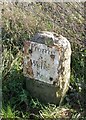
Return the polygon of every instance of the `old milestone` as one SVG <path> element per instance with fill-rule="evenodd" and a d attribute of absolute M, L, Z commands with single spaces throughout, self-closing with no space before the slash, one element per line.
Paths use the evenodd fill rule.
<path fill-rule="evenodd" d="M 68 89 L 70 78 L 70 67 L 71 49 L 70 44 L 68 40 L 64 37 L 55 33 L 51 32 L 44 31 L 39 33 L 38 33 L 30 40 L 24 42 L 24 66 L 23 70 L 24 74 L 26 77 L 26 86 L 28 90 L 32 96 L 37 98 L 45 102 L 50 103 L 54 103 L 58 104 L 65 95 Z"/>

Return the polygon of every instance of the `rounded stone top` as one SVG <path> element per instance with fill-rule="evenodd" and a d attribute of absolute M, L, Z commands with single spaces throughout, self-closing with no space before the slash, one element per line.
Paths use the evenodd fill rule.
<path fill-rule="evenodd" d="M 65 49 L 66 48 L 69 46 L 70 48 L 70 43 L 66 38 L 61 35 L 58 35 L 58 34 L 54 32 L 42 31 L 40 32 L 35 34 L 33 38 L 32 37 L 31 41 L 36 42 L 42 44 L 46 44 L 47 46 L 56 45 L 57 44 Z"/>

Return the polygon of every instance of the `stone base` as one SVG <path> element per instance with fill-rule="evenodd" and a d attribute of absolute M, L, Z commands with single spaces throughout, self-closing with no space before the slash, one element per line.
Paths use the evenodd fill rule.
<path fill-rule="evenodd" d="M 55 85 L 46 84 L 48 83 L 41 82 L 37 80 L 29 79 L 31 78 L 26 78 L 26 87 L 32 97 L 40 99 L 38 100 L 45 103 L 57 104 L 58 105 L 60 101 L 61 97 L 62 96 L 57 97 L 57 95 L 59 88 L 54 86 Z"/>

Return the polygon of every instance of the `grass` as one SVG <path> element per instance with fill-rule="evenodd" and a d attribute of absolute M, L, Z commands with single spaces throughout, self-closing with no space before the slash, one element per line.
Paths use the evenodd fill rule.
<path fill-rule="evenodd" d="M 62 106 L 57 106 L 53 104 L 46 104 L 42 103 L 37 99 L 33 99 L 32 97 L 26 89 L 25 78 L 23 75 L 22 70 L 22 65 L 21 63 L 22 59 L 21 55 L 18 54 L 18 60 L 17 57 L 15 62 L 15 59 L 10 69 L 8 74 L 4 77 L 2 79 L 3 82 L 2 87 L 3 97 L 2 104 L 2 108 L 1 117 L 4 118 L 9 118 L 30 119 L 35 119 L 33 120 L 41 119 L 45 119 L 43 120 L 50 119 L 66 119 L 66 118 L 70 120 L 75 119 L 80 119 L 85 120 L 86 118 L 86 114 L 84 105 L 83 100 L 82 93 L 84 94 L 85 91 L 79 90 L 78 82 L 77 82 L 75 77 L 73 73 L 71 73 L 71 81 L 69 90 L 66 95 Z M 75 59 L 76 61 L 73 63 L 76 65 L 75 68 L 78 64 L 78 69 L 81 68 L 80 64 L 77 63 L 77 65 L 75 64 L 77 60 Z"/>
<path fill-rule="evenodd" d="M 9 104 L 6 109 L 2 108 L 1 114 L 2 112 L 1 117 L 4 118 L 20 118 L 15 114 L 18 114 L 18 111 L 13 111 L 13 110 Z"/>
<path fill-rule="evenodd" d="M 32 98 L 33 103 L 33 104 L 35 107 L 31 106 L 29 110 L 30 111 L 24 111 L 23 113 L 21 109 L 21 111 L 17 110 L 16 111 L 11 108 L 9 104 L 6 109 L 2 109 L 2 115 L 1 113 L 2 118 L 13 118 L 28 119 L 26 118 L 37 120 L 37 119 L 41 119 L 45 120 L 48 119 L 50 120 L 53 119 L 51 120 L 56 119 L 66 119 L 71 120 L 69 119 L 73 120 L 80 119 L 85 120 L 86 118 L 85 114 L 84 112 L 80 112 L 73 109 L 69 106 L 65 105 L 65 106 L 58 107 L 60 106 L 57 107 L 56 105 L 52 104 L 45 105 L 41 104 L 41 108 L 39 107 L 38 106 L 37 101 L 34 101 L 33 100 Z M 34 105 L 36 104 L 36 106 Z M 34 103 L 35 102 L 35 104 Z"/>
<path fill-rule="evenodd" d="M 57 106 L 53 104 L 48 104 L 40 103 L 42 102 L 37 99 L 33 99 L 30 95 L 29 92 L 26 91 L 24 80 L 25 81 L 24 75 L 20 74 L 15 70 L 15 73 L 14 71 L 12 76 L 11 74 L 11 78 L 3 83 L 3 99 L 2 110 L 1 114 L 2 118 L 11 118 L 28 119 L 35 119 L 33 120 L 42 119 L 44 120 L 49 119 L 66 119 L 66 118 L 70 120 L 75 119 L 80 119 L 84 120 L 86 118 L 85 114 L 86 114 L 84 110 L 82 108 L 78 103 L 76 98 L 74 99 L 73 99 L 76 95 L 74 91 L 74 95 L 70 95 L 73 93 L 67 93 L 66 98 L 65 96 L 64 102 L 62 106 Z M 71 100 L 72 98 L 72 102 Z"/>
<path fill-rule="evenodd" d="M 8 4 L 4 4 L 2 12 L 3 28 L 2 28 L 3 52 L 3 64 L 4 66 L 2 74 L 2 76 L 0 71 L 0 75 L 2 78 L 2 83 L 3 81 L 2 89 L 3 95 L 1 117 L 4 118 L 12 118 L 27 119 L 27 118 L 36 120 L 39 119 L 65 119 L 78 120 L 76 119 L 85 120 L 86 118 L 86 106 L 85 108 L 86 100 L 86 95 L 84 95 L 86 92 L 86 86 L 85 88 L 86 83 L 84 79 L 84 57 L 86 53 L 86 49 L 82 49 L 84 43 L 82 43 L 85 36 L 84 30 L 82 30 L 82 28 L 84 24 L 83 9 L 78 5 L 77 4 L 72 6 L 72 3 L 65 3 L 64 14 L 65 20 L 63 23 L 62 18 L 62 14 L 61 14 L 63 10 L 62 5 L 59 3 L 55 6 L 51 4 L 47 3 L 45 5 L 45 2 L 43 6 L 34 4 L 35 5 L 31 6 L 34 10 L 34 6 L 35 6 L 35 10 L 34 12 L 23 10 L 23 8 L 19 7 L 16 4 L 15 6 Z M 71 67 L 71 71 L 70 88 L 65 97 L 64 102 L 62 106 L 58 106 L 51 104 L 46 104 L 42 103 L 37 99 L 33 99 L 29 93 L 27 91 L 25 85 L 25 79 L 22 73 L 22 67 L 21 62 L 22 57 L 21 53 L 23 45 L 23 41 L 26 40 L 31 39 L 31 38 L 35 33 L 36 32 L 44 30 L 52 31 L 54 28 L 54 32 L 61 34 L 67 38 L 68 38 L 71 43 L 72 53 Z M 79 12 L 76 13 L 76 10 L 81 11 L 82 16 L 80 16 L 79 20 L 77 14 L 79 17 Z M 58 23 L 53 26 L 53 22 L 49 21 L 51 19 L 50 18 Z M 71 10 L 72 12 L 73 17 L 71 19 L 71 16 Z M 54 7 L 58 8 L 57 11 L 54 8 Z M 49 8 L 52 8 L 52 10 L 49 10 Z M 56 15 L 56 21 L 54 18 Z M 74 17 L 77 19 L 73 20 Z M 43 10 L 44 12 L 46 14 L 43 14 Z M 62 26 L 64 26 L 65 25 L 64 29 Z M 35 11 L 35 16 L 34 14 Z"/>

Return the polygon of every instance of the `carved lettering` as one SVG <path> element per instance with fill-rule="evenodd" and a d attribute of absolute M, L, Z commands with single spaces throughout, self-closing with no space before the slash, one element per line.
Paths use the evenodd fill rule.
<path fill-rule="evenodd" d="M 52 84 L 55 79 L 57 73 L 58 61 L 57 63 L 58 58 L 58 54 L 59 55 L 55 47 L 54 46 L 52 47 L 47 46 L 44 44 L 39 44 L 34 42 L 30 42 L 29 47 L 27 49 L 28 52 L 27 55 L 28 53 L 27 58 L 27 64 L 29 60 L 30 61 L 29 65 L 26 67 L 28 67 L 27 70 L 28 68 L 27 74 L 29 74 L 29 76 L 34 77 L 36 79 L 40 80 L 44 80 L 50 82 L 50 85 L 52 81 Z"/>
<path fill-rule="evenodd" d="M 51 55 L 51 54 L 55 55 L 55 51 L 51 51 L 48 47 L 48 49 L 43 49 L 38 47 L 33 43 L 34 44 L 30 44 L 30 49 L 33 51 L 31 52 L 36 51 L 37 51 L 43 54 L 47 54 Z"/>

